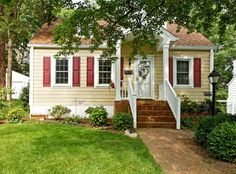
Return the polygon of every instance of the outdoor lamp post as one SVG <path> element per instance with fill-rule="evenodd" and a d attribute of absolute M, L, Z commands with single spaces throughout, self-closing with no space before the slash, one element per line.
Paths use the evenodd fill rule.
<path fill-rule="evenodd" d="M 209 81 L 212 85 L 213 90 L 212 93 L 212 116 L 216 115 L 215 114 L 215 101 L 216 103 L 215 99 L 216 85 L 218 83 L 221 76 L 216 70 L 215 72 L 215 68 L 209 75 L 208 77 Z"/>

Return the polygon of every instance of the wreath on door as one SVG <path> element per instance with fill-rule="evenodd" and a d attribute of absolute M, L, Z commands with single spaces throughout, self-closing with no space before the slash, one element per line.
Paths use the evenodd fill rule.
<path fill-rule="evenodd" d="M 143 78 L 143 79 L 147 79 L 146 78 L 149 73 L 150 65 L 141 63 L 139 65 L 138 73 L 139 71 L 139 76 Z"/>

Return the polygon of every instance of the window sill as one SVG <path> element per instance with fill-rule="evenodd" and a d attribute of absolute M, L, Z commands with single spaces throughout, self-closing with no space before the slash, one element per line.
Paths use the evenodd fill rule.
<path fill-rule="evenodd" d="M 97 84 L 96 83 L 95 88 L 106 88 L 110 86 L 109 84 Z"/>
<path fill-rule="evenodd" d="M 195 88 L 191 85 L 174 85 L 173 88 Z"/>

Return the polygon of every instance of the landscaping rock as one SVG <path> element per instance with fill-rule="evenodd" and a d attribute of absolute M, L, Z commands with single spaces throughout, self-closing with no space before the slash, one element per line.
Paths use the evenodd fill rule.
<path fill-rule="evenodd" d="M 136 132 L 131 132 L 130 130 L 126 130 L 125 132 L 125 136 L 126 135 L 132 138 L 136 138 L 138 136 Z"/>

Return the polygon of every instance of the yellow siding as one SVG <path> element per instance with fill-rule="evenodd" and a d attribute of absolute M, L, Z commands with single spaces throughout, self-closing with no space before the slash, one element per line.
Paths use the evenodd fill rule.
<path fill-rule="evenodd" d="M 33 104 L 40 106 L 54 105 L 61 104 L 67 106 L 76 105 L 76 100 L 84 105 L 114 105 L 115 95 L 115 90 L 107 87 L 86 87 L 86 70 L 87 66 L 86 65 L 87 57 L 97 55 L 101 53 L 101 51 L 97 51 L 91 54 L 88 50 L 82 50 L 75 54 L 75 56 L 80 56 L 81 60 L 81 87 L 43 87 L 43 56 L 51 56 L 59 51 L 55 49 L 34 49 L 34 87 Z"/>
<path fill-rule="evenodd" d="M 43 87 L 43 56 L 51 56 L 59 51 L 55 49 L 34 49 L 34 81 L 33 104 L 40 106 L 54 105 L 61 104 L 67 106 L 76 105 L 76 101 L 81 103 L 84 105 L 114 105 L 115 97 L 115 90 L 107 87 L 86 87 L 86 67 L 87 56 L 92 56 L 97 55 L 101 53 L 101 51 L 96 51 L 92 53 L 88 50 L 82 50 L 75 54 L 75 56 L 79 56 L 81 59 L 81 87 Z M 201 88 L 174 88 L 178 95 L 185 95 L 192 99 L 197 100 L 201 100 L 204 98 L 203 93 L 210 90 L 210 86 L 207 77 L 210 72 L 210 66 L 209 51 L 184 51 L 170 50 L 170 56 L 186 56 L 199 57 L 202 59 L 201 64 L 202 64 L 201 75 Z M 162 82 L 163 76 L 163 67 L 162 52 L 158 51 L 154 48 L 149 48 L 145 47 L 144 49 L 146 54 L 154 56 L 154 98 L 158 100 L 159 86 Z M 129 43 L 122 45 L 121 55 L 124 59 L 124 69 L 128 69 L 128 59 L 130 56 L 132 51 Z M 130 68 L 133 69 L 133 62 Z"/>

